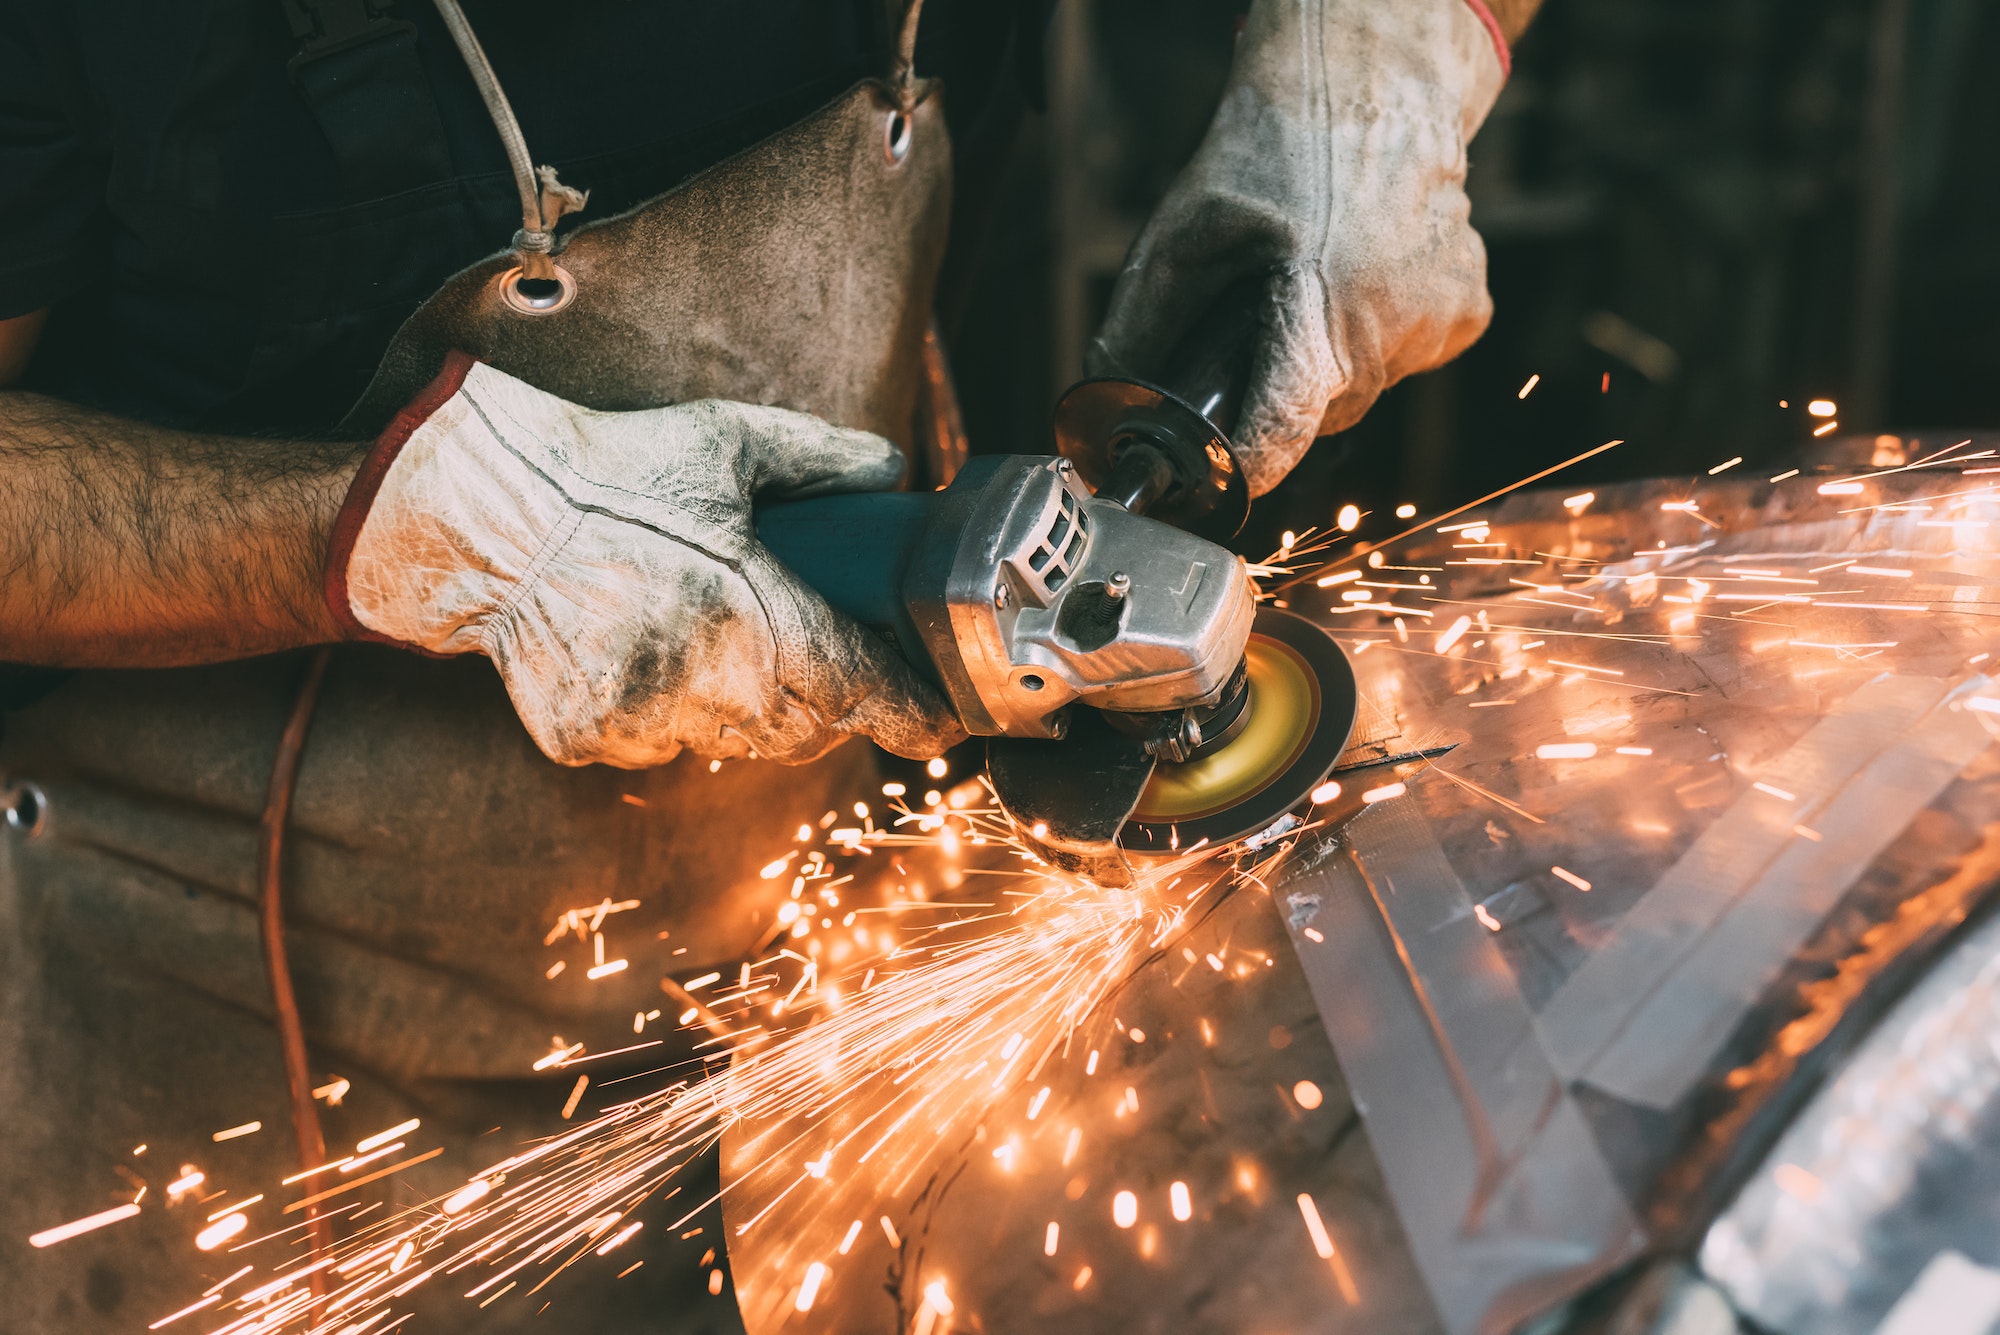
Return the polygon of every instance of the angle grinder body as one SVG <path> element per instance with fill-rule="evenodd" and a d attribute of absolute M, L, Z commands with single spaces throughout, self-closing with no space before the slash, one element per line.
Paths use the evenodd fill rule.
<path fill-rule="evenodd" d="M 906 658 L 944 691 L 970 734 L 988 739 L 988 778 L 1022 839 L 1052 864 L 1114 885 L 1130 878 L 1129 858 L 1252 837 L 1281 825 L 1331 771 L 1350 733 L 1357 705 L 1352 671 L 1332 638 L 1303 617 L 1259 603 L 1244 560 L 1222 545 L 1240 529 L 1250 504 L 1241 471 L 1222 426 L 1240 393 L 1246 298 L 1233 299 L 1190 346 L 1178 388 L 1121 378 L 1083 380 L 1065 395 L 1056 413 L 1057 455 L 977 455 L 939 492 L 829 496 L 759 508 L 758 539 L 840 611 L 893 637 Z"/>
<path fill-rule="evenodd" d="M 1242 560 L 1223 547 L 1093 497 L 1067 459 L 1019 455 L 975 457 L 941 493 L 828 497 L 769 507 L 756 516 L 759 539 L 838 608 L 867 624 L 891 630 L 906 656 L 943 688 L 969 732 L 976 736 L 1061 740 L 1078 705 L 1149 719 L 1219 703 L 1240 663 L 1255 611 L 1253 590 Z"/>

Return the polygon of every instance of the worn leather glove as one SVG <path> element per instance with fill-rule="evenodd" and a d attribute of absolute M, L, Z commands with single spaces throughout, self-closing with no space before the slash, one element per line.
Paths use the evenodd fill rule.
<path fill-rule="evenodd" d="M 456 353 L 439 379 L 389 427 L 357 478 L 335 528 L 328 574 L 328 601 L 354 631 L 442 655 L 481 652 L 494 660 L 521 720 L 544 753 L 563 764 L 662 765 L 686 746 L 705 756 L 807 761 L 857 732 L 906 757 L 934 756 L 964 736 L 949 706 L 883 641 L 833 610 L 752 536 L 751 498 L 879 489 L 896 483 L 903 461 L 889 441 L 783 409 L 709 400 L 637 412 L 592 412 Z"/>
<path fill-rule="evenodd" d="M 1464 188 L 1467 146 L 1505 81 L 1505 46 L 1479 0 L 1254 0 L 1218 111 L 1202 144 L 1141 233 L 1119 277 L 1104 325 L 1085 358 L 1090 373 L 1157 376 L 1170 352 L 1233 279 L 1267 273 L 1263 326 L 1235 436 L 1251 493 L 1266 493 L 1296 464 L 1314 438 L 1353 425 L 1389 384 L 1455 357 L 1483 331 L 1490 317 L 1483 244 L 1471 227 Z"/>

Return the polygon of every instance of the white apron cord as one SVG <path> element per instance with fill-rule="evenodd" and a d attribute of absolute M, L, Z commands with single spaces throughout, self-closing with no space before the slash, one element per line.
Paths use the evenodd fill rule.
<path fill-rule="evenodd" d="M 914 70 L 915 48 L 923 0 L 909 0 L 902 19 L 897 46 L 896 62 L 892 75 L 892 82 L 901 110 L 907 115 L 916 103 L 916 84 Z M 440 4 L 455 3 L 455 0 L 438 0 Z"/>
<path fill-rule="evenodd" d="M 554 228 L 561 217 L 584 208 L 588 194 L 560 184 L 553 166 L 535 167 L 519 123 L 484 51 L 457 0 L 433 0 L 468 68 L 505 149 L 519 194 L 523 221 L 511 244 L 521 262 L 522 278 L 553 279 Z"/>
<path fill-rule="evenodd" d="M 301 1020 L 285 946 L 282 907 L 282 863 L 285 832 L 305 741 L 333 651 L 330 645 L 313 651 L 277 748 L 260 823 L 258 859 L 259 924 L 288 1085 L 290 1111 L 303 1172 L 317 1168 L 326 1162 L 324 1139 L 312 1091 L 312 1081 Z M 311 1257 L 316 1263 L 331 1254 L 332 1238 L 330 1221 L 315 1204 L 305 1207 Z M 325 1271 L 319 1268 L 311 1274 L 311 1289 L 316 1303 L 325 1299 Z"/>

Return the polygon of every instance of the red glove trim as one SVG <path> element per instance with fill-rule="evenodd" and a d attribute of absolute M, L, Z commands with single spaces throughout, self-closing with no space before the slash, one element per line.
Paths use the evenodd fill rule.
<path fill-rule="evenodd" d="M 1511 75 L 1511 54 L 1501 26 L 1484 0 L 1464 0 L 1474 15 L 1488 31 L 1492 41 L 1503 72 L 1503 79 Z"/>
<path fill-rule="evenodd" d="M 456 394 L 478 359 L 459 350 L 449 351 L 441 371 L 384 429 L 353 479 L 332 529 L 324 578 L 324 596 L 334 617 L 350 638 L 390 644 L 402 643 L 369 629 L 352 614 L 346 572 L 361 529 L 391 466 L 414 431 Z"/>

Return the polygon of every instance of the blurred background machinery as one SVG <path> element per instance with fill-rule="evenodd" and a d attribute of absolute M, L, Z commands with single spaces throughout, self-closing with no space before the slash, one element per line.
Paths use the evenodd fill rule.
<path fill-rule="evenodd" d="M 1455 364 L 1395 388 L 1359 428 L 1320 447 L 1254 519 L 1244 550 L 1274 546 L 1278 530 L 1324 523 L 1347 500 L 1374 512 L 1384 537 L 1396 503 L 1435 508 L 1479 494 L 1612 436 L 1632 443 L 1573 476 L 1577 483 L 1694 472 L 1739 453 L 1752 464 L 1796 444 L 1822 422 L 1803 411 L 1809 399 L 1834 399 L 1842 433 L 1890 426 L 1951 428 L 2000 420 L 1999 248 L 1990 241 L 2000 150 L 1990 133 L 2000 91 L 1978 74 L 2000 50 L 2000 5 L 1986 0 L 1550 0 L 1516 53 L 1514 75 L 1470 154 L 1474 220 L 1488 245 L 1496 317 L 1488 336 Z M 946 293 L 945 320 L 974 449 L 1020 449 L 1045 435 L 1049 403 L 1073 377 L 1131 238 L 1201 136 L 1225 77 L 1240 4 L 1227 0 L 1060 0 L 1028 103 L 1005 151 L 975 279 Z"/>

